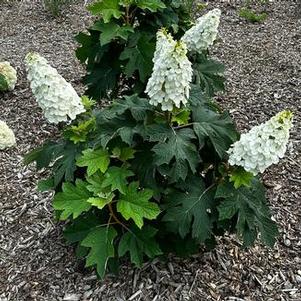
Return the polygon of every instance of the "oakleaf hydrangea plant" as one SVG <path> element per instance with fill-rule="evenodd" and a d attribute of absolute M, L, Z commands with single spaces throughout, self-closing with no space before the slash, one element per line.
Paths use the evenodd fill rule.
<path fill-rule="evenodd" d="M 65 223 L 64 234 L 67 241 L 75 246 L 77 255 L 85 259 L 86 267 L 95 267 L 99 277 L 104 277 L 107 272 L 115 272 L 122 258 L 126 257 L 139 268 L 146 260 L 172 252 L 182 256 L 198 253 L 200 246 L 214 247 L 217 236 L 236 232 L 245 247 L 252 245 L 258 236 L 267 246 L 273 246 L 278 233 L 276 223 L 272 220 L 265 194 L 265 189 L 255 171 L 262 171 L 284 154 L 291 122 L 291 114 L 283 111 L 251 134 L 240 135 L 228 113 L 222 110 L 211 97 L 223 88 L 222 65 L 209 58 L 209 50 L 201 47 L 188 49 L 184 37 L 193 25 L 187 14 L 185 20 L 171 17 L 184 8 L 180 5 L 175 8 L 175 1 L 168 10 L 168 1 L 116 1 L 113 11 L 105 9 L 110 2 L 104 0 L 94 3 L 90 9 L 101 18 L 83 39 L 90 41 L 76 53 L 91 63 L 88 76 L 107 69 L 106 77 L 101 73 L 97 79 L 101 83 L 94 85 L 82 99 L 85 111 L 78 105 L 70 106 L 70 98 L 64 96 L 62 88 L 66 83 L 41 76 L 50 73 L 57 79 L 57 74 L 42 61 L 43 69 L 48 70 L 37 76 L 30 76 L 34 93 L 39 95 L 40 82 L 48 83 L 41 98 L 56 105 L 59 96 L 64 105 L 53 108 L 56 116 L 77 116 L 63 130 L 60 139 L 47 142 L 27 155 L 24 163 L 36 162 L 37 169 L 48 169 L 50 176 L 38 184 L 39 190 L 54 190 L 53 206 L 58 219 Z M 218 21 L 204 16 L 202 25 L 208 34 L 193 31 L 198 45 L 211 45 Z M 100 110 L 89 97 L 98 87 L 101 95 L 113 101 Z M 97 55 L 91 57 L 91 53 L 95 53 L 93 38 L 100 39 L 101 46 Z M 114 69 L 108 59 L 108 53 L 112 54 Z M 114 58 L 118 52 L 118 63 Z M 143 32 L 142 28 L 152 30 Z M 96 65 L 101 68 L 95 72 Z M 168 16 L 167 25 L 164 16 Z M 117 86 L 118 93 L 113 93 Z"/>
<path fill-rule="evenodd" d="M 5 61 L 4 62 L 0 62 L 0 92 L 8 91 L 12 91 L 14 89 L 17 82 L 17 73 L 15 69 L 11 66 L 9 62 Z"/>

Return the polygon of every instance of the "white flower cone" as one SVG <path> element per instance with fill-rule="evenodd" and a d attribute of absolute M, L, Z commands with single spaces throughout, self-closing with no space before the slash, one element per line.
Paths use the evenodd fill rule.
<path fill-rule="evenodd" d="M 155 106 L 160 105 L 163 111 L 172 111 L 174 107 L 180 108 L 182 104 L 184 105 L 188 102 L 190 87 L 190 81 L 191 83 L 193 73 L 191 64 L 187 57 L 187 51 L 185 43 L 174 41 L 171 35 L 167 33 L 163 28 L 157 34 L 157 44 L 153 60 L 154 66 L 152 75 L 148 82 L 145 93 L 146 92 L 150 98 L 150 103 Z"/>
<path fill-rule="evenodd" d="M 5 61 L 4 62 L 0 62 L 0 91 L 7 91 L 5 90 L 11 91 L 14 89 L 17 81 L 17 73 L 15 69 L 11 66 L 9 62 Z M 1 77 L 4 81 L 2 84 L 1 79 Z"/>
<path fill-rule="evenodd" d="M 221 10 L 219 9 L 213 9 L 213 10 L 204 15 L 197 19 L 196 24 L 186 32 L 182 38 L 182 41 L 186 44 L 189 51 L 193 52 L 197 52 L 199 53 L 203 51 L 208 49 L 215 41 L 218 34 L 218 27 L 220 22 Z"/>
<path fill-rule="evenodd" d="M 292 126 L 292 113 L 288 111 L 282 111 L 265 123 L 254 127 L 247 133 L 241 135 L 240 140 L 234 143 L 228 151 L 229 155 L 229 164 L 232 165 L 242 166 L 245 170 L 256 175 L 265 171 L 270 165 L 278 163 L 280 158 L 283 158 L 286 151 L 289 138 L 289 132 Z"/>
<path fill-rule="evenodd" d="M 7 125 L 5 122 L 0 120 L 0 150 L 1 150 L 14 146 L 16 143 L 15 136 L 13 132 Z"/>
<path fill-rule="evenodd" d="M 47 120 L 51 123 L 57 123 L 68 120 L 68 116 L 72 120 L 74 120 L 78 114 L 85 112 L 85 110 L 80 98 L 70 83 L 67 82 L 57 71 L 48 64 L 47 60 L 36 53 L 29 53 L 25 58 L 28 75 L 28 79 L 33 93 L 34 94 L 39 105 L 42 109 Z"/>

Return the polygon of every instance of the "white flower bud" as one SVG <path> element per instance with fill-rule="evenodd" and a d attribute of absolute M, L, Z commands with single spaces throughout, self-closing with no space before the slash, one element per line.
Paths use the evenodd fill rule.
<path fill-rule="evenodd" d="M 245 170 L 256 175 L 265 171 L 270 165 L 278 163 L 280 158 L 283 158 L 286 151 L 289 138 L 289 131 L 292 126 L 292 113 L 288 111 L 282 111 L 265 123 L 254 127 L 247 133 L 241 135 L 240 140 L 234 143 L 228 151 L 229 155 L 229 164 L 232 165 L 242 166 Z"/>
<path fill-rule="evenodd" d="M 157 44 L 153 60 L 154 64 L 153 72 L 151 77 L 149 80 L 145 91 L 150 98 L 150 103 L 155 106 L 160 104 L 163 111 L 172 111 L 175 106 L 180 108 L 182 103 L 184 106 L 188 101 L 190 89 L 190 81 L 191 83 L 193 73 L 191 64 L 187 57 L 187 51 L 185 43 L 174 41 L 171 35 L 167 33 L 164 29 L 157 32 Z"/>
<path fill-rule="evenodd" d="M 221 10 L 219 9 L 213 9 L 213 10 L 204 15 L 197 19 L 196 24 L 186 32 L 182 38 L 182 41 L 186 43 L 188 50 L 192 52 L 197 52 L 199 53 L 203 51 L 208 49 L 213 44 L 216 39 L 218 32 L 218 27 L 220 22 Z"/>
<path fill-rule="evenodd" d="M 17 73 L 15 69 L 11 66 L 9 62 L 5 61 L 4 62 L 0 62 L 0 91 L 12 91 L 15 87 L 17 80 Z"/>
<path fill-rule="evenodd" d="M 13 132 L 7 125 L 5 122 L 0 120 L 0 150 L 2 150 L 6 148 L 14 146 L 16 143 L 15 136 Z"/>
<path fill-rule="evenodd" d="M 36 53 L 28 53 L 25 59 L 28 74 L 28 78 L 33 94 L 34 94 L 39 105 L 42 109 L 47 120 L 51 123 L 57 123 L 68 120 L 68 116 L 72 120 L 74 120 L 78 114 L 85 112 L 85 110 L 80 98 L 70 83 L 67 82 L 57 71 L 48 64 L 47 60 Z"/>

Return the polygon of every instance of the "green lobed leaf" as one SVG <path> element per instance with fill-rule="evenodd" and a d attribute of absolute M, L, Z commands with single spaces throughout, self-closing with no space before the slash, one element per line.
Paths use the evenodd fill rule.
<path fill-rule="evenodd" d="M 168 196 L 168 208 L 166 209 L 166 213 L 162 220 L 168 223 L 172 223 L 174 227 L 176 227 L 179 234 L 183 238 L 191 232 L 193 238 L 203 242 L 211 236 L 212 222 L 210 215 L 210 209 L 212 209 L 214 205 L 214 187 L 206 187 L 202 179 L 198 177 L 194 176 L 189 178 L 185 181 L 186 187 L 185 192 L 177 191 Z"/>
<path fill-rule="evenodd" d="M 101 210 L 108 204 L 112 202 L 115 195 L 112 193 L 106 193 L 108 194 L 103 194 L 97 197 L 91 197 L 86 201 L 89 203 L 93 206 L 96 207 Z"/>
<path fill-rule="evenodd" d="M 275 222 L 271 220 L 268 206 L 266 205 L 265 192 L 263 185 L 256 178 L 251 182 L 251 187 L 242 186 L 237 189 L 230 183 L 223 183 L 219 185 L 216 194 L 215 198 L 223 199 L 218 207 L 219 215 L 219 220 L 230 219 L 237 215 L 236 229 L 239 234 L 243 236 L 245 246 L 249 246 L 253 243 L 257 236 L 258 230 L 261 234 L 261 239 L 267 246 L 273 246 L 278 232 Z"/>
<path fill-rule="evenodd" d="M 102 184 L 104 180 L 104 175 L 99 171 L 89 177 L 86 177 L 87 183 L 88 181 L 87 188 L 89 191 L 94 193 L 94 195 L 98 195 L 103 193 L 104 192 L 104 188 L 103 188 Z"/>
<path fill-rule="evenodd" d="M 96 265 L 97 272 L 100 277 L 103 278 L 106 271 L 109 258 L 113 258 L 115 255 L 114 244 L 114 240 L 117 236 L 117 232 L 111 225 L 106 227 L 98 228 L 89 233 L 85 239 L 81 242 L 81 246 L 85 247 L 90 248 L 89 254 L 86 259 L 86 268 L 91 266 Z"/>
<path fill-rule="evenodd" d="M 151 12 L 155 12 L 159 9 L 161 9 L 166 8 L 166 7 L 163 1 L 159 0 L 136 0 L 136 6 L 142 9 L 147 9 L 151 11 Z"/>
<path fill-rule="evenodd" d="M 145 34 L 141 34 L 136 44 L 131 47 L 126 47 L 120 56 L 120 60 L 126 60 L 125 70 L 125 74 L 129 77 L 133 76 L 136 70 L 138 71 L 140 79 L 144 83 L 151 73 L 153 65 L 152 60 L 154 53 L 155 48 L 155 44 L 152 40 L 152 36 L 147 35 Z"/>
<path fill-rule="evenodd" d="M 181 126 L 189 123 L 190 115 L 190 110 L 185 109 L 181 109 L 181 110 L 172 113 L 172 117 L 171 121 L 176 123 Z"/>
<path fill-rule="evenodd" d="M 54 159 L 55 155 L 61 153 L 63 150 L 65 145 L 61 142 L 57 143 L 49 141 L 47 142 L 41 146 L 36 148 L 24 156 L 24 157 L 23 161 L 25 165 L 28 165 L 33 162 L 36 162 L 36 166 L 38 170 L 42 169 L 43 168 L 47 168 L 49 165 Z"/>
<path fill-rule="evenodd" d="M 95 174 L 99 169 L 102 173 L 106 172 L 107 169 L 110 163 L 110 157 L 108 151 L 103 149 L 99 149 L 95 150 L 91 149 L 87 149 L 82 152 L 82 157 L 78 158 L 76 164 L 80 167 L 87 167 L 87 172 L 88 176 Z"/>
<path fill-rule="evenodd" d="M 62 192 L 57 193 L 54 197 L 53 206 L 55 210 L 61 211 L 59 215 L 60 220 L 67 220 L 71 215 L 75 219 L 83 213 L 87 211 L 91 208 L 91 204 L 86 201 L 91 197 L 91 193 L 87 189 L 87 185 L 83 180 L 77 179 L 74 185 L 68 182 L 63 183 L 62 188 Z"/>
<path fill-rule="evenodd" d="M 197 166 L 201 160 L 195 145 L 191 140 L 196 138 L 196 137 L 192 129 L 188 128 L 177 130 L 167 126 L 161 125 L 157 126 L 149 127 L 147 132 L 149 136 L 150 141 L 154 141 L 157 140 L 162 141 L 155 145 L 152 150 L 154 151 L 155 155 L 154 157 L 156 166 L 159 166 L 170 163 L 174 158 L 176 162 L 172 166 L 172 170 L 170 174 L 172 174 L 172 180 L 176 181 L 181 178 L 185 180 L 188 170 L 187 163 L 194 174 Z M 177 172 L 183 170 L 179 173 Z"/>
<path fill-rule="evenodd" d="M 112 151 L 112 155 L 116 158 L 117 158 L 123 162 L 125 162 L 129 160 L 134 158 L 134 154 L 136 153 L 136 150 L 132 148 L 128 147 L 115 147 Z"/>
<path fill-rule="evenodd" d="M 111 191 L 118 190 L 120 193 L 125 194 L 128 182 L 127 183 L 127 178 L 133 176 L 134 174 L 133 172 L 123 167 L 122 167 L 113 166 L 109 168 L 105 174 L 105 177 L 103 182 L 102 183 L 102 187 L 110 187 Z"/>
<path fill-rule="evenodd" d="M 88 6 L 88 9 L 92 14 L 102 16 L 103 19 L 105 23 L 108 23 L 113 18 L 119 19 L 122 15 L 122 11 L 120 11 L 119 2 L 119 0 L 99 0 L 95 2 Z"/>
<path fill-rule="evenodd" d="M 126 41 L 130 33 L 134 33 L 134 31 L 133 27 L 128 25 L 122 26 L 119 25 L 113 22 L 107 23 L 103 23 L 97 22 L 99 23 L 95 23 L 92 29 L 101 31 L 100 38 L 101 45 L 103 46 L 109 43 L 113 40 L 117 38 L 120 38 Z"/>
<path fill-rule="evenodd" d="M 160 210 L 159 206 L 155 203 L 149 201 L 153 195 L 153 191 L 149 189 L 138 190 L 139 186 L 137 182 L 133 182 L 126 188 L 125 194 L 121 195 L 119 200 L 117 204 L 117 211 L 121 213 L 121 214 L 126 220 L 133 219 L 136 225 L 141 229 L 143 225 L 143 218 L 149 219 L 151 220 L 156 218 L 160 214 Z"/>
<path fill-rule="evenodd" d="M 252 173 L 248 172 L 241 167 L 240 167 L 233 169 L 231 172 L 230 178 L 230 182 L 233 182 L 233 184 L 236 189 L 242 186 L 250 187 L 251 185 L 252 179 L 253 181 L 254 176 Z"/>
<path fill-rule="evenodd" d="M 92 118 L 91 119 L 80 122 L 76 125 L 73 125 L 67 129 L 64 133 L 64 136 L 76 144 L 81 142 L 85 142 L 87 139 L 88 134 L 94 130 L 95 128 L 95 120 L 96 119 Z"/>
<path fill-rule="evenodd" d="M 75 219 L 65 227 L 64 232 L 64 238 L 70 243 L 74 243 L 82 241 L 88 234 L 98 226 L 102 223 L 101 222 L 98 216 L 94 215 L 91 211 L 89 211 Z"/>
<path fill-rule="evenodd" d="M 213 97 L 215 92 L 222 91 L 224 90 L 224 83 L 225 79 L 223 76 L 225 69 L 224 65 L 218 62 L 213 60 L 209 60 L 204 56 L 198 55 L 197 59 L 197 63 L 195 63 L 193 67 L 197 75 L 203 90 L 208 96 Z"/>
<path fill-rule="evenodd" d="M 136 228 L 132 228 L 130 232 L 126 232 L 121 238 L 118 248 L 118 252 L 119 256 L 124 256 L 128 251 L 130 254 L 131 262 L 135 264 L 137 267 L 141 267 L 143 263 L 143 259 L 144 255 L 148 256 L 150 258 L 154 258 L 154 257 L 162 254 L 162 252 L 157 241 L 156 241 L 155 237 L 158 231 L 158 230 L 152 227 L 147 225 L 142 228 L 141 230 Z"/>
<path fill-rule="evenodd" d="M 59 150 L 61 151 L 54 152 L 55 162 L 53 165 L 53 170 L 54 188 L 55 188 L 62 183 L 63 180 L 71 182 L 74 180 L 74 174 L 76 170 L 76 158 L 79 154 L 83 146 L 79 145 L 74 145 L 72 142 L 68 141 L 64 141 L 63 146 L 63 148 Z"/>
<path fill-rule="evenodd" d="M 114 102 L 112 106 L 111 111 L 119 115 L 124 114 L 128 109 L 131 113 L 131 114 L 136 121 L 142 121 L 146 118 L 147 114 L 147 112 L 152 111 L 153 111 L 153 106 L 149 104 L 149 102 L 147 99 L 138 97 L 135 93 L 134 95 L 129 96 L 125 96 L 121 101 Z"/>
<path fill-rule="evenodd" d="M 227 155 L 226 152 L 229 148 L 238 138 L 238 133 L 232 120 L 228 113 L 219 114 L 212 111 L 201 108 L 195 108 L 193 111 L 193 128 L 198 138 L 201 148 L 205 143 L 205 142 L 208 137 L 215 149 L 220 158 L 223 158 Z"/>

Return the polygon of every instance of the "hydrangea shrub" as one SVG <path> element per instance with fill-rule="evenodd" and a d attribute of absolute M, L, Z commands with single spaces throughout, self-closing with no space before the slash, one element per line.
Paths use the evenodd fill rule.
<path fill-rule="evenodd" d="M 10 91 L 14 90 L 15 86 L 17 82 L 17 73 L 15 69 L 11 66 L 9 62 L 5 61 L 4 62 L 0 62 L 0 91 L 4 92 L 5 91 Z"/>
<path fill-rule="evenodd" d="M 75 245 L 77 255 L 85 259 L 87 267 L 95 267 L 99 277 L 104 277 L 106 273 L 115 271 L 123 257 L 129 258 L 134 265 L 140 267 L 146 260 L 172 252 L 182 256 L 197 253 L 201 245 L 210 248 L 214 247 L 217 237 L 229 233 L 236 233 L 242 241 L 242 246 L 251 246 L 258 237 L 268 246 L 273 246 L 278 233 L 276 223 L 272 220 L 263 185 L 253 169 L 245 168 L 249 160 L 260 160 L 255 156 L 261 152 L 258 146 L 255 150 L 247 137 L 251 134 L 240 135 L 228 113 L 222 110 L 211 97 L 218 90 L 222 88 L 222 66 L 210 59 L 208 49 L 188 50 L 183 38 L 186 32 L 172 34 L 165 27 L 150 37 L 157 40 L 154 50 L 152 70 L 146 80 L 143 93 L 127 86 L 122 94 L 109 105 L 100 110 L 88 96 L 83 97 L 85 112 L 77 115 L 75 120 L 65 127 L 59 140 L 49 141 L 25 156 L 25 164 L 36 161 L 37 169 L 50 169 L 50 177 L 39 182 L 39 190 L 55 190 L 53 204 L 57 218 L 65 223 L 64 235 L 67 241 Z M 256 128 L 250 131 L 264 151 L 266 162 L 260 167 L 268 168 L 268 158 L 282 157 L 291 124 L 291 114 L 285 111 L 277 115 L 265 124 L 259 126 L 264 136 L 255 136 Z M 111 26 L 110 21 L 130 18 L 131 5 L 135 3 L 136 10 L 150 10 L 154 16 L 165 11 L 165 1 L 116 1 L 113 10 L 107 11 L 104 0 L 96 3 L 92 8 L 102 16 L 102 26 Z M 215 31 L 216 24 L 210 19 L 202 25 L 210 32 Z M 195 40 L 208 38 L 202 31 L 195 32 Z M 60 90 L 65 82 L 55 83 L 56 89 Z M 126 85 L 121 77 L 119 85 Z M 110 80 L 109 76 L 103 84 L 107 85 Z M 268 131 L 270 142 L 265 139 Z M 249 157 L 248 149 L 255 157 Z M 122 44 L 123 50 L 128 46 Z"/>

